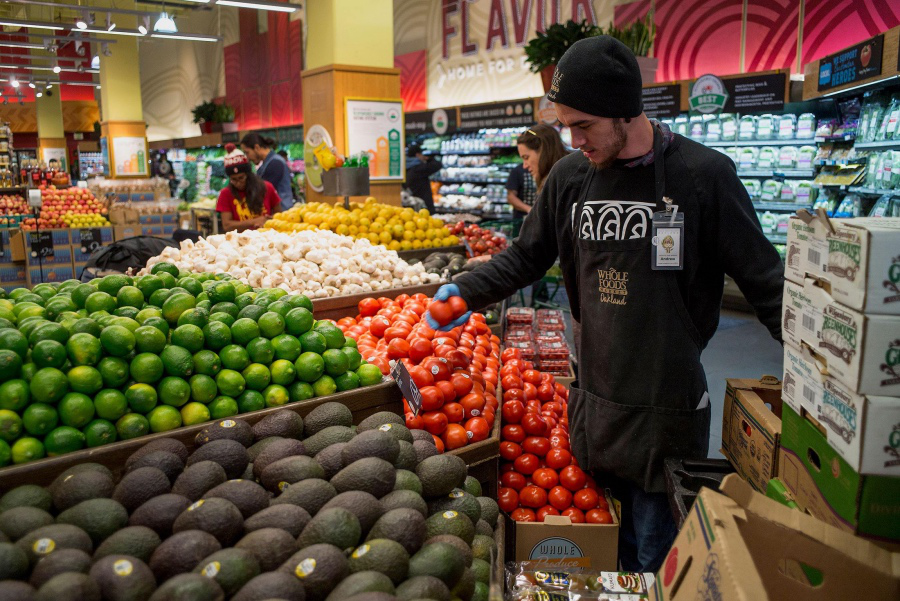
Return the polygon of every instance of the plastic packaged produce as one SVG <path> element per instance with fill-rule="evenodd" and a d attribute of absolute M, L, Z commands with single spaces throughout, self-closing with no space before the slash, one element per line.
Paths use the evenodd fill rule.
<path fill-rule="evenodd" d="M 760 197 L 761 189 L 761 185 L 758 179 L 742 179 L 741 181 L 745 187 L 751 199 L 755 200 Z"/>
<path fill-rule="evenodd" d="M 750 115 L 741 117 L 739 123 L 737 139 L 741 141 L 747 141 L 756 139 L 758 117 Z"/>
<path fill-rule="evenodd" d="M 788 140 L 796 138 L 797 116 L 792 114 L 784 114 L 786 115 L 776 116 L 777 124 L 777 138 L 780 140 Z"/>
<path fill-rule="evenodd" d="M 801 146 L 797 152 L 797 168 L 802 169 L 807 169 L 811 168 L 817 154 L 817 148 L 814 146 Z"/>
<path fill-rule="evenodd" d="M 864 141 L 865 142 L 875 141 L 879 133 L 885 111 L 885 107 L 880 100 L 873 100 L 872 107 Z"/>
<path fill-rule="evenodd" d="M 594 571 L 588 568 L 562 568 L 557 565 L 534 569 L 532 560 L 527 566 L 520 563 L 510 563 L 507 567 L 507 588 L 513 594 L 513 598 L 520 601 L 535 599 L 563 599 L 574 600 L 591 599 L 600 600 L 607 599 L 615 601 L 619 599 L 639 600 L 648 598 L 650 589 L 655 581 L 655 576 L 649 573 L 619 572 L 606 572 Z M 553 594 L 552 598 L 547 593 Z"/>
<path fill-rule="evenodd" d="M 738 168 L 742 170 L 754 169 L 757 167 L 760 149 L 756 147 L 745 147 L 743 148 L 739 148 L 738 155 Z"/>
<path fill-rule="evenodd" d="M 796 194 L 795 200 L 798 204 L 809 205 L 815 201 L 817 196 L 818 190 L 811 181 L 802 181 L 797 183 L 795 192 Z"/>
<path fill-rule="evenodd" d="M 781 187 L 781 182 L 773 179 L 768 179 L 763 182 L 760 194 L 760 200 L 767 202 L 772 202 L 776 200 L 780 197 Z"/>
<path fill-rule="evenodd" d="M 900 97 L 894 95 L 888 111 L 888 116 L 884 139 L 888 140 L 895 139 L 898 133 L 898 120 L 900 120 Z"/>
<path fill-rule="evenodd" d="M 702 116 L 691 116 L 689 122 L 689 135 L 692 139 L 700 141 L 704 139 L 705 133 L 704 120 Z"/>
<path fill-rule="evenodd" d="M 674 122 L 674 131 L 678 134 L 684 136 L 688 136 L 689 132 L 689 121 L 687 115 L 679 115 Z"/>
<path fill-rule="evenodd" d="M 722 124 L 720 120 L 717 116 L 705 116 L 706 121 L 705 124 L 705 129 L 706 141 L 710 142 L 714 142 L 722 140 Z"/>
<path fill-rule="evenodd" d="M 861 213 L 861 200 L 859 196 L 855 194 L 848 194 L 841 202 L 836 211 L 834 212 L 833 217 L 838 218 L 852 218 L 859 217 Z"/>
<path fill-rule="evenodd" d="M 775 138 L 776 124 L 776 116 L 769 114 L 759 116 L 757 123 L 756 139 L 763 140 L 769 140 Z"/>
<path fill-rule="evenodd" d="M 771 169 L 775 167 L 778 156 L 778 148 L 766 146 L 759 149 L 759 153 L 757 161 L 757 167 L 760 169 Z"/>
<path fill-rule="evenodd" d="M 834 119 L 824 119 L 819 121 L 815 134 L 816 138 L 824 137 L 826 138 L 832 136 L 839 123 Z"/>
<path fill-rule="evenodd" d="M 721 149 L 723 153 L 727 155 L 736 165 L 739 163 L 739 159 L 740 149 L 730 146 L 723 149 Z"/>
<path fill-rule="evenodd" d="M 786 181 L 781 184 L 780 195 L 776 198 L 781 202 L 795 202 L 796 198 L 796 182 Z"/>
<path fill-rule="evenodd" d="M 802 113 L 797 120 L 797 138 L 802 139 L 814 138 L 815 132 L 816 119 L 814 113 Z"/>
<path fill-rule="evenodd" d="M 896 205 L 892 201 L 892 196 L 888 194 L 884 194 L 878 199 L 870 212 L 869 217 L 893 217 L 893 210 Z"/>
<path fill-rule="evenodd" d="M 736 116 L 733 114 L 722 114 L 719 119 L 721 126 L 721 139 L 724 141 L 732 141 L 736 139 L 738 126 Z"/>
<path fill-rule="evenodd" d="M 797 162 L 798 162 L 799 150 L 797 146 L 785 146 L 780 148 L 778 157 L 777 166 L 782 169 L 793 169 L 798 167 Z"/>
<path fill-rule="evenodd" d="M 813 212 L 823 209 L 829 217 L 833 217 L 838 204 L 837 198 L 830 194 L 825 194 L 819 196 L 814 203 L 813 208 Z"/>
<path fill-rule="evenodd" d="M 769 211 L 765 211 L 760 217 L 760 224 L 764 233 L 770 234 L 774 233 L 777 225 L 777 215 Z"/>

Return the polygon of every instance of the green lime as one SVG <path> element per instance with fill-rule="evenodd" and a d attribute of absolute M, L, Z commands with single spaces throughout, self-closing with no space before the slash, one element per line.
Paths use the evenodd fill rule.
<path fill-rule="evenodd" d="M 105 388 L 119 388 L 127 382 L 129 377 L 129 364 L 124 359 L 113 357 L 105 357 L 98 363 L 97 367 L 101 374 Z"/>
<path fill-rule="evenodd" d="M 179 269 L 173 264 L 169 262 L 160 262 L 155 264 L 151 268 L 150 273 L 155 275 L 159 275 L 161 273 L 167 273 L 176 278 L 179 274 Z"/>
<path fill-rule="evenodd" d="M 171 289 L 167 288 L 163 288 L 153 292 L 148 300 L 148 304 L 161 309 L 164 303 L 172 294 Z"/>
<path fill-rule="evenodd" d="M 55 319 L 64 313 L 76 311 L 77 309 L 69 296 L 62 296 L 52 299 L 47 303 L 46 310 L 49 319 Z"/>
<path fill-rule="evenodd" d="M 248 350 L 235 344 L 230 344 L 219 351 L 219 356 L 222 362 L 223 368 L 240 371 L 250 365 L 251 361 Z"/>
<path fill-rule="evenodd" d="M 163 283 L 163 289 L 171 289 L 176 287 L 177 282 L 176 278 L 172 274 L 166 273 L 156 273 L 157 277 L 159 277 Z"/>
<path fill-rule="evenodd" d="M 43 340 L 54 340 L 64 345 L 69 338 L 69 333 L 67 329 L 60 324 L 52 322 L 46 322 L 33 330 L 29 337 L 29 345 L 33 345 Z"/>
<path fill-rule="evenodd" d="M 116 431 L 120 439 L 125 440 L 143 436 L 149 433 L 150 429 L 149 421 L 142 415 L 135 413 L 128 413 L 117 420 L 116 425 Z"/>
<path fill-rule="evenodd" d="M 182 347 L 174 345 L 168 345 L 159 356 L 163 362 L 166 373 L 171 376 L 186 378 L 190 377 L 193 373 L 193 355 L 186 349 Z"/>
<path fill-rule="evenodd" d="M 234 303 L 228 302 L 221 302 L 213 304 L 210 302 L 209 313 L 217 313 L 221 312 L 233 316 L 236 320 L 239 316 L 239 309 Z"/>
<path fill-rule="evenodd" d="M 279 407 L 287 404 L 290 400 L 290 396 L 288 390 L 283 386 L 274 384 L 267 387 L 262 393 L 267 407 Z"/>
<path fill-rule="evenodd" d="M 266 309 L 258 305 L 254 304 L 250 304 L 242 309 L 241 308 L 237 317 L 238 319 L 245 318 L 251 319 L 255 321 L 258 321 L 260 317 L 266 313 Z"/>
<path fill-rule="evenodd" d="M 190 400 L 192 392 L 190 384 L 185 379 L 174 377 L 166 377 L 158 384 L 158 391 L 160 402 L 166 405 L 177 407 L 181 407 Z"/>
<path fill-rule="evenodd" d="M 44 368 L 37 371 L 34 375 L 30 383 L 30 393 L 33 401 L 41 403 L 57 403 L 69 390 L 69 380 L 63 372 L 55 368 Z"/>
<path fill-rule="evenodd" d="M 349 358 L 339 349 L 330 348 L 323 353 L 323 357 L 325 366 L 325 373 L 333 377 L 339 376 L 346 372 L 349 368 Z"/>
<path fill-rule="evenodd" d="M 206 348 L 213 351 L 219 351 L 232 343 L 232 334 L 229 326 L 222 322 L 218 321 L 210 321 L 202 330 Z M 226 314 L 221 314 L 229 318 L 231 317 Z"/>
<path fill-rule="evenodd" d="M 165 432 L 179 427 L 183 424 L 181 413 L 176 407 L 167 405 L 161 405 L 156 407 L 147 414 L 147 418 L 152 432 Z"/>
<path fill-rule="evenodd" d="M 85 283 L 73 288 L 71 292 L 71 297 L 73 302 L 78 309 L 86 308 L 86 301 L 89 296 L 98 291 L 95 286 Z"/>
<path fill-rule="evenodd" d="M 137 353 L 152 353 L 157 355 L 162 352 L 166 345 L 166 336 L 158 329 L 152 326 L 140 326 L 134 333 L 136 342 L 135 349 Z"/>
<path fill-rule="evenodd" d="M 128 412 L 128 404 L 125 395 L 118 390 L 107 388 L 98 392 L 93 401 L 97 417 L 107 420 L 114 421 L 123 415 Z"/>
<path fill-rule="evenodd" d="M 297 402 L 307 400 L 313 398 L 315 395 L 314 391 L 310 383 L 303 381 L 297 381 L 290 385 L 289 390 L 290 402 Z"/>
<path fill-rule="evenodd" d="M 188 293 L 195 297 L 202 293 L 203 289 L 201 283 L 197 280 L 190 277 L 185 277 L 178 280 L 178 286 L 183 288 L 188 291 Z"/>
<path fill-rule="evenodd" d="M 327 396 L 335 393 L 337 389 L 337 386 L 334 379 L 328 375 L 324 375 L 320 378 L 311 384 L 316 397 Z"/>
<path fill-rule="evenodd" d="M 217 312 L 210 315 L 210 322 L 220 322 L 224 324 L 229 328 L 235 323 L 236 319 L 235 317 L 227 313 L 223 312 Z"/>
<path fill-rule="evenodd" d="M 162 279 L 155 275 L 150 274 L 140 278 L 135 282 L 135 286 L 140 290 L 145 300 L 148 301 L 151 295 L 158 290 L 162 289 L 164 286 Z"/>
<path fill-rule="evenodd" d="M 338 392 L 340 392 L 355 389 L 360 387 L 360 380 L 357 374 L 353 371 L 348 371 L 335 378 L 335 382 Z"/>
<path fill-rule="evenodd" d="M 208 408 L 205 404 L 198 402 L 192 402 L 183 406 L 180 410 L 183 426 L 190 426 L 210 420 L 210 412 Z"/>
<path fill-rule="evenodd" d="M 38 370 L 37 366 L 33 363 L 27 363 L 23 365 L 21 372 L 21 379 L 26 380 L 29 384 Z"/>
<path fill-rule="evenodd" d="M 135 320 L 139 322 L 139 324 L 144 325 L 146 320 L 152 317 L 162 318 L 162 312 L 160 308 L 152 306 L 148 306 L 139 311 L 135 318 Z"/>
<path fill-rule="evenodd" d="M 193 359 L 194 373 L 212 377 L 216 376 L 222 368 L 220 357 L 215 352 L 208 350 L 203 350 L 194 354 Z"/>
<path fill-rule="evenodd" d="M 301 307 L 290 309 L 290 311 L 285 315 L 286 331 L 292 335 L 298 337 L 310 331 L 314 323 L 313 312 Z"/>
<path fill-rule="evenodd" d="M 117 274 L 111 274 L 100 279 L 97 284 L 97 289 L 112 296 L 116 296 L 119 291 L 124 287 L 133 285 L 133 280 L 128 276 Z"/>
<path fill-rule="evenodd" d="M 252 390 L 245 390 L 237 399 L 237 401 L 240 413 L 245 413 L 260 410 L 266 407 L 265 399 L 260 391 Z"/>
<path fill-rule="evenodd" d="M 100 361 L 103 354 L 102 343 L 98 338 L 88 333 L 77 333 L 72 335 L 66 345 L 66 349 L 69 360 L 75 365 L 95 365 Z"/>
<path fill-rule="evenodd" d="M 18 320 L 18 330 L 27 338 L 39 327 L 50 322 L 41 316 L 30 316 L 26 317 L 20 317 Z"/>
<path fill-rule="evenodd" d="M 238 295 L 235 299 L 234 304 L 241 310 L 248 306 L 252 305 L 255 299 L 255 294 L 251 292 Z"/>
<path fill-rule="evenodd" d="M 230 369 L 223 369 L 216 377 L 216 383 L 219 391 L 224 395 L 231 397 L 237 397 L 245 390 L 246 384 L 242 375 L 237 371 Z"/>
<path fill-rule="evenodd" d="M 56 294 L 56 290 L 51 284 L 47 283 L 39 283 L 32 288 L 32 293 L 37 295 L 46 301 L 51 298 Z"/>
<path fill-rule="evenodd" d="M 269 369 L 265 365 L 254 363 L 244 369 L 242 373 L 246 383 L 246 388 L 252 390 L 262 391 L 270 384 L 271 376 Z"/>
<path fill-rule="evenodd" d="M 13 351 L 5 349 L 0 349 L 0 381 L 4 381 L 21 377 L 21 372 L 23 365 L 23 360 L 18 354 Z"/>
<path fill-rule="evenodd" d="M 218 282 L 209 288 L 207 292 L 209 299 L 212 303 L 227 302 L 233 302 L 236 297 L 234 285 L 230 282 Z"/>
<path fill-rule="evenodd" d="M 326 343 L 328 349 L 339 349 L 343 347 L 345 343 L 345 337 L 343 332 L 332 322 L 322 320 L 315 323 L 313 330 L 324 336 Z"/>
<path fill-rule="evenodd" d="M 11 448 L 7 442 L 0 440 L 0 467 L 8 465 L 12 460 L 12 452 Z"/>
<path fill-rule="evenodd" d="M 170 328 L 168 324 L 162 317 L 158 316 L 152 316 L 145 319 L 143 325 L 148 327 L 152 327 L 158 329 L 168 339 Z"/>
<path fill-rule="evenodd" d="M 299 338 L 303 352 L 312 352 L 322 355 L 328 347 L 325 337 L 321 333 L 314 331 L 310 331 L 298 337 Z"/>
<path fill-rule="evenodd" d="M 110 319 L 108 325 L 122 326 L 133 333 L 142 325 L 134 319 L 130 317 L 117 315 Z"/>
<path fill-rule="evenodd" d="M 343 349 L 344 348 L 349 348 L 358 349 L 358 345 L 357 341 L 352 338 L 348 336 L 345 336 L 345 341 Z"/>
<path fill-rule="evenodd" d="M 94 418 L 95 412 L 95 407 L 90 397 L 78 392 L 71 392 L 64 396 L 58 406 L 58 411 L 60 419 L 64 425 L 76 428 L 81 428 L 88 424 Z"/>
<path fill-rule="evenodd" d="M 298 378 L 303 381 L 309 383 L 315 382 L 323 375 L 325 368 L 325 362 L 322 356 L 316 353 L 310 352 L 305 352 L 300 355 L 294 363 Z"/>
<path fill-rule="evenodd" d="M 293 363 L 286 360 L 275 360 L 270 366 L 270 370 L 272 377 L 272 383 L 282 386 L 288 386 L 296 379 L 297 371 Z"/>
<path fill-rule="evenodd" d="M 235 321 L 231 328 L 232 339 L 234 343 L 243 346 L 247 346 L 253 340 L 259 337 L 259 329 L 258 325 L 254 320 L 247 318 L 242 318 Z"/>
<path fill-rule="evenodd" d="M 124 286 L 116 293 L 116 299 L 118 307 L 133 307 L 139 310 L 144 306 L 145 302 L 144 296 L 140 289 L 134 286 Z"/>
<path fill-rule="evenodd" d="M 123 357 L 129 354 L 134 350 L 136 342 L 134 334 L 126 328 L 120 325 L 112 325 L 104 328 L 101 333 L 100 337 L 100 341 L 106 353 L 113 356 L 119 357 Z"/>
<path fill-rule="evenodd" d="M 19 379 L 15 379 L 4 382 L 0 385 L 0 409 L 5 409 L 19 412 L 25 408 L 28 404 L 30 399 L 29 385 L 25 380 Z"/>
<path fill-rule="evenodd" d="M 23 437 L 16 441 L 11 448 L 11 457 L 14 464 L 20 464 L 43 458 L 45 455 L 45 450 L 44 446 L 39 440 L 29 437 Z"/>
<path fill-rule="evenodd" d="M 91 366 L 77 366 L 70 369 L 67 374 L 70 389 L 83 394 L 92 395 L 103 388 L 103 379 L 101 373 L 95 368 Z"/>
<path fill-rule="evenodd" d="M 288 304 L 282 301 L 276 301 L 271 304 L 267 307 L 268 311 L 277 313 L 284 318 L 291 309 L 291 308 Z"/>
<path fill-rule="evenodd" d="M 105 419 L 95 419 L 88 424 L 83 430 L 87 447 L 92 448 L 115 442 L 117 439 L 116 427 L 112 422 Z"/>
<path fill-rule="evenodd" d="M 114 316 L 118 317 L 127 318 L 134 321 L 136 317 L 140 310 L 131 306 L 124 306 L 116 309 Z"/>
<path fill-rule="evenodd" d="M 5 329 L 0 331 L 0 349 L 10 350 L 16 353 L 24 360 L 29 349 L 28 341 L 24 334 L 15 329 Z"/>
<path fill-rule="evenodd" d="M 125 398 L 131 410 L 137 413 L 145 414 L 157 405 L 158 397 L 156 389 L 151 385 L 143 383 L 135 383 L 128 387 L 125 392 Z"/>
<path fill-rule="evenodd" d="M 88 311 L 89 315 L 99 311 L 105 311 L 111 314 L 118 306 L 116 299 L 108 293 L 102 291 L 98 291 L 93 293 L 87 298 L 84 308 Z"/>
<path fill-rule="evenodd" d="M 246 346 L 249 358 L 253 362 L 268 365 L 274 360 L 275 354 L 275 350 L 271 342 L 267 339 L 262 337 L 258 337 L 249 342 Z"/>
<path fill-rule="evenodd" d="M 189 382 L 191 396 L 191 400 L 206 404 L 210 402 L 216 397 L 218 390 L 215 380 L 210 376 L 198 373 L 192 376 Z"/>
<path fill-rule="evenodd" d="M 354 347 L 349 346 L 345 346 L 339 350 L 347 357 L 348 363 L 348 369 L 355 371 L 361 365 L 362 357 L 358 350 Z"/>
<path fill-rule="evenodd" d="M 377 384 L 381 382 L 383 377 L 381 371 L 377 366 L 370 364 L 362 364 L 356 371 L 360 381 L 361 386 L 369 386 Z"/>
<path fill-rule="evenodd" d="M 46 435 L 43 442 L 48 457 L 52 457 L 61 455 L 80 450 L 85 447 L 85 436 L 81 431 L 73 427 L 67 426 L 59 426 Z"/>
<path fill-rule="evenodd" d="M 140 353 L 130 362 L 129 373 L 135 382 L 147 384 L 155 384 L 163 377 L 164 367 L 162 359 L 157 355 L 150 353 Z"/>
<path fill-rule="evenodd" d="M 179 325 L 172 333 L 171 338 L 172 344 L 185 348 L 192 353 L 196 353 L 204 348 L 204 334 L 200 327 L 191 324 Z"/>
<path fill-rule="evenodd" d="M 183 312 L 179 317 L 177 321 L 177 326 L 188 325 L 188 324 L 203 328 L 209 321 L 209 312 L 203 308 L 194 307 Z"/>
<path fill-rule="evenodd" d="M 188 293 L 175 292 L 165 300 L 162 306 L 163 316 L 170 326 L 175 326 L 182 313 L 190 309 L 196 308 L 196 299 Z"/>
<path fill-rule="evenodd" d="M 264 314 L 259 318 L 258 323 L 260 330 L 262 336 L 271 339 L 283 333 L 285 326 L 285 319 L 279 314 L 271 311 Z"/>
<path fill-rule="evenodd" d="M 23 423 L 26 431 L 33 436 L 43 436 L 57 426 L 59 419 L 58 412 L 53 406 L 42 403 L 33 403 L 25 409 L 22 415 Z"/>
<path fill-rule="evenodd" d="M 16 412 L 5 409 L 0 409 L 0 440 L 11 442 L 17 439 L 21 435 L 23 428 L 22 418 Z"/>
<path fill-rule="evenodd" d="M 236 400 L 228 396 L 219 396 L 208 405 L 209 412 L 212 419 L 220 419 L 232 416 L 238 414 L 239 410 L 238 404 Z"/>
<path fill-rule="evenodd" d="M 295 361 L 302 352 L 301 342 L 295 337 L 289 334 L 282 334 L 277 336 L 271 341 L 275 351 L 275 359 L 283 359 L 291 361 Z"/>

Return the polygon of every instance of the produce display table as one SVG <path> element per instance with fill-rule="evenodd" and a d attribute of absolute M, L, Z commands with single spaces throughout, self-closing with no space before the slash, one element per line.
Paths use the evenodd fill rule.
<path fill-rule="evenodd" d="M 99 463 L 109 468 L 116 476 L 120 474 L 128 457 L 141 447 L 151 441 L 162 438 L 172 438 L 183 442 L 191 452 L 194 448 L 194 439 L 212 421 L 114 443 L 106 445 L 0 469 L 0 493 L 25 483 L 47 486 L 62 472 L 79 463 L 92 462 Z M 327 402 L 339 402 L 347 406 L 353 414 L 354 423 L 358 423 L 370 415 L 382 411 L 392 411 L 402 415 L 402 396 L 394 381 L 386 380 L 373 386 L 316 398 L 309 400 L 237 415 L 232 419 L 240 419 L 252 425 L 271 414 L 285 409 L 293 411 L 304 417 L 315 408 Z"/>
<path fill-rule="evenodd" d="M 466 249 L 464 245 L 458 245 L 454 246 L 442 247 L 436 248 L 420 249 L 405 251 L 398 251 L 399 257 L 407 261 L 414 259 L 419 259 L 421 260 L 433 253 L 450 253 L 466 255 Z"/>
<path fill-rule="evenodd" d="M 432 297 L 442 284 L 442 282 L 438 283 L 368 292 L 350 295 L 313 300 L 313 311 L 316 319 L 332 319 L 336 320 L 345 317 L 355 317 L 358 313 L 358 303 L 365 298 L 376 297 L 385 297 L 393 299 L 403 294 L 413 295 L 421 292 Z"/>

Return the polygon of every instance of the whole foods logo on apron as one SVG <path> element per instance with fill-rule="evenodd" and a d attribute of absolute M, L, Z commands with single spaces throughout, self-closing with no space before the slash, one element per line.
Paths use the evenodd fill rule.
<path fill-rule="evenodd" d="M 645 238 L 648 234 L 655 204 L 648 202 L 602 200 L 604 201 L 589 201 L 584 203 L 577 227 L 573 226 L 582 240 L 625 240 Z"/>

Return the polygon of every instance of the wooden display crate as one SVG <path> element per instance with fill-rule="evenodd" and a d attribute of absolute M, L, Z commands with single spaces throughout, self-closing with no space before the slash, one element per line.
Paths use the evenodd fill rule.
<path fill-rule="evenodd" d="M 450 253 L 463 255 L 465 257 L 467 252 L 464 245 L 458 245 L 454 246 L 423 249 L 419 249 L 404 251 L 398 251 L 399 257 L 407 261 L 414 259 L 424 260 L 428 256 L 433 253 Z"/>
<path fill-rule="evenodd" d="M 332 319 L 337 320 L 344 317 L 355 317 L 358 313 L 358 303 L 365 298 L 374 297 L 385 297 L 393 299 L 403 294 L 412 295 L 418 293 L 423 293 L 429 296 L 433 296 L 444 282 L 439 283 L 361 293 L 353 295 L 340 296 L 313 300 L 313 312 L 316 319 Z"/>
<path fill-rule="evenodd" d="M 77 464 L 88 462 L 99 463 L 106 466 L 117 476 L 121 473 L 128 457 L 148 442 L 162 438 L 173 438 L 184 443 L 191 452 L 194 448 L 194 438 L 212 421 L 180 428 L 171 431 L 158 433 L 32 462 L 0 469 L 0 493 L 23 484 L 49 485 L 60 473 Z M 394 382 L 386 380 L 380 384 L 360 389 L 288 404 L 282 407 L 274 407 L 234 416 L 252 425 L 269 415 L 282 410 L 291 410 L 304 417 L 315 408 L 326 402 L 339 402 L 351 409 L 355 424 L 375 413 L 382 411 L 392 411 L 402 415 L 402 395 Z"/>

